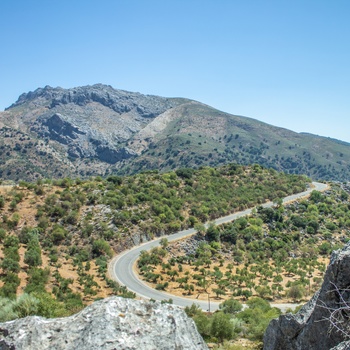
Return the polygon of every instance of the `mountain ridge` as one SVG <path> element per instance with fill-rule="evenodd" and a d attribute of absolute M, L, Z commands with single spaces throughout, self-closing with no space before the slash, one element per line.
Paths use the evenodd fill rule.
<path fill-rule="evenodd" d="M 344 181 L 350 178 L 350 144 L 342 141 L 305 133 L 299 133 L 265 123 L 252 118 L 225 113 L 200 102 L 184 98 L 175 98 L 155 96 L 115 89 L 109 85 L 97 84 L 66 89 L 47 86 L 20 95 L 17 101 L 0 114 L 0 147 L 2 152 L 0 170 L 0 177 L 16 180 L 33 180 L 44 177 L 107 175 L 112 173 L 127 174 L 148 170 L 158 170 L 165 171 L 181 167 L 215 166 L 232 162 L 243 164 L 255 163 L 290 173 L 303 173 L 315 179 L 334 180 Z"/>

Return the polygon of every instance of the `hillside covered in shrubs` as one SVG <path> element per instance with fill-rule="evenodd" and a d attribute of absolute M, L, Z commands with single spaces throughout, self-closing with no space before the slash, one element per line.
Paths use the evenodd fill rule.
<path fill-rule="evenodd" d="M 22 182 L 12 187 L 0 187 L 0 209 L 1 213 L 0 232 L 1 275 L 0 296 L 13 299 L 25 292 L 42 301 L 42 308 L 52 302 L 52 311 L 40 312 L 54 316 L 76 311 L 96 299 L 113 294 L 134 297 L 127 290 L 108 278 L 107 263 L 112 256 L 134 245 L 161 235 L 190 227 L 239 210 L 261 204 L 269 200 L 276 200 L 289 194 L 304 191 L 311 180 L 303 176 L 285 174 L 258 166 L 247 167 L 232 164 L 219 168 L 204 167 L 198 170 L 180 169 L 175 172 L 160 174 L 154 171 L 126 177 L 110 176 L 105 179 L 98 177 L 85 180 L 65 178 L 58 180 L 39 180 L 35 183 Z"/>

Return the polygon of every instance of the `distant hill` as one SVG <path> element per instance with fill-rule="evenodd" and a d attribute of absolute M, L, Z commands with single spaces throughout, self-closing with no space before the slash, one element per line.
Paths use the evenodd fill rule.
<path fill-rule="evenodd" d="M 22 180 L 33 180 L 43 177 L 51 177 L 105 175 L 113 173 L 128 174 L 151 169 L 157 169 L 163 171 L 181 167 L 198 167 L 204 165 L 215 166 L 228 163 L 250 164 L 255 163 L 290 173 L 305 174 L 314 179 L 346 181 L 350 179 L 350 143 L 305 133 L 298 133 L 264 123 L 254 119 L 225 113 L 199 102 L 183 98 L 167 98 L 113 89 L 111 86 L 97 84 L 92 86 L 79 87 L 70 89 L 54 88 L 47 86 L 28 93 L 22 94 L 16 102 L 0 114 L 0 177 L 4 179 Z"/>

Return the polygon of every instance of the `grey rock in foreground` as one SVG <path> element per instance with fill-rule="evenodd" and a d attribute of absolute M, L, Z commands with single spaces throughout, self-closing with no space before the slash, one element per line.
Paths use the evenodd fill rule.
<path fill-rule="evenodd" d="M 193 321 L 187 317 L 183 310 L 173 305 L 148 302 L 113 297 L 96 302 L 77 314 L 67 318 L 47 319 L 41 317 L 33 316 L 4 323 L 0 323 L 0 349 L 33 350 L 43 350 L 48 349 L 53 350 L 68 349 L 72 350 L 115 349 L 135 349 L 150 350 L 156 349 L 197 350 L 208 349 L 198 332 Z"/>
<path fill-rule="evenodd" d="M 345 341 L 339 344 L 335 347 L 330 350 L 349 350 L 350 348 L 350 341 Z"/>
<path fill-rule="evenodd" d="M 264 350 L 316 350 L 343 349 L 350 349 L 350 344 L 347 337 L 342 333 L 332 328 L 329 319 L 331 311 L 338 310 L 340 305 L 343 304 L 342 300 L 348 303 L 350 298 L 349 288 L 350 284 L 350 242 L 343 249 L 333 252 L 330 263 L 327 269 L 321 289 L 312 298 L 296 315 L 289 314 L 280 316 L 279 318 L 271 321 L 264 335 Z M 348 312 L 338 313 L 337 315 L 343 318 L 344 322 L 341 327 L 350 327 L 348 308 Z"/>

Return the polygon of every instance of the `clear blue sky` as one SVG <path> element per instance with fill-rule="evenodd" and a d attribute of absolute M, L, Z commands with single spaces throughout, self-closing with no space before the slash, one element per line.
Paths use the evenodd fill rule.
<path fill-rule="evenodd" d="M 120 89 L 171 97 L 185 97 L 195 99 L 229 113 L 252 117 L 274 125 L 350 141 L 350 1 L 346 0 L 275 0 L 95 0 L 0 0 L 0 111 L 14 102 L 20 94 L 47 85 L 66 88 L 97 83 L 104 83 Z"/>

